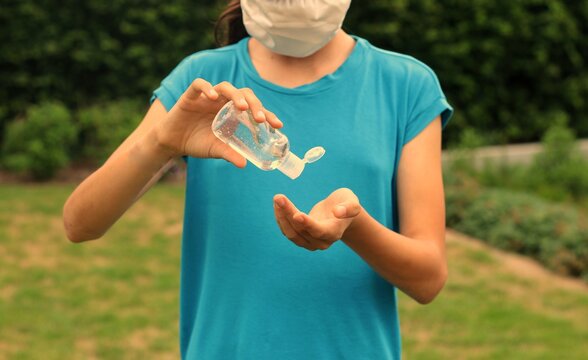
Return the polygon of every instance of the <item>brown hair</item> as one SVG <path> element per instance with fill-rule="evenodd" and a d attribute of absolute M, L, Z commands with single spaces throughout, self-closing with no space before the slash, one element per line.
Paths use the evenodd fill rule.
<path fill-rule="evenodd" d="M 243 23 L 241 6 L 240 4 L 240 0 L 231 0 L 227 5 L 224 11 L 219 16 L 215 24 L 214 32 L 216 44 L 219 46 L 226 46 L 235 43 L 248 36 L 248 34 Z"/>

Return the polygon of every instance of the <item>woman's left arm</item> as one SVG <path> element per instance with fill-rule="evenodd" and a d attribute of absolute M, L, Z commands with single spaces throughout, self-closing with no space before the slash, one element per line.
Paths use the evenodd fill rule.
<path fill-rule="evenodd" d="M 420 303 L 425 304 L 431 302 L 443 287 L 447 277 L 447 268 L 445 250 L 445 211 L 441 161 L 441 121 L 439 117 L 433 121 L 417 136 L 404 146 L 397 172 L 398 207 L 400 232 L 395 232 L 385 227 L 367 213 L 360 204 L 356 196 L 348 189 L 339 189 L 322 201 L 316 204 L 308 215 L 301 212 L 283 195 L 278 195 L 274 198 L 276 219 L 284 235 L 296 244 L 309 250 L 326 249 L 337 240 L 341 239 L 384 278 Z"/>
<path fill-rule="evenodd" d="M 400 231 L 397 233 L 387 228 L 374 219 L 362 208 L 343 235 L 342 240 L 368 263 L 376 271 L 383 277 L 420 303 L 425 304 L 431 302 L 444 286 L 447 276 L 447 266 L 445 250 L 445 211 L 441 157 L 441 121 L 438 117 L 417 136 L 404 146 L 398 167 L 397 178 L 398 210 Z"/>

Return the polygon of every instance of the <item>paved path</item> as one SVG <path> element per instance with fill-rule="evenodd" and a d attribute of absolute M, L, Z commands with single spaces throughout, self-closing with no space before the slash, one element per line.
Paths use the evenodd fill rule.
<path fill-rule="evenodd" d="M 476 165 L 483 165 L 485 161 L 504 161 L 510 164 L 520 163 L 521 164 L 525 164 L 531 162 L 535 155 L 542 150 L 542 145 L 539 143 L 530 143 L 526 144 L 516 144 L 500 146 L 494 146 L 484 147 L 473 150 L 473 154 Z M 583 139 L 578 141 L 578 147 L 583 154 L 588 158 L 588 139 Z M 450 151 L 443 151 L 443 160 L 444 162 L 448 161 L 451 157 Z"/>

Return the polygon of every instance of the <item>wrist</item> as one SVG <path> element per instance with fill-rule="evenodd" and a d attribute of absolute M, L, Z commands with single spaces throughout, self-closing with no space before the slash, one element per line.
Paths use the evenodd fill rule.
<path fill-rule="evenodd" d="M 173 146 L 178 144 L 175 140 L 172 144 L 168 138 L 165 134 L 165 130 L 163 128 L 163 122 L 153 127 L 149 134 L 147 135 L 146 140 L 150 142 L 154 152 L 155 151 L 170 158 L 175 158 L 183 155 L 178 149 Z"/>
<path fill-rule="evenodd" d="M 360 204 L 360 209 L 358 215 L 352 218 L 351 222 L 344 232 L 342 236 L 342 240 L 346 243 L 351 242 L 358 237 L 358 235 L 361 231 L 361 229 L 364 225 L 366 221 L 366 217 L 369 216 L 363 207 Z"/>
<path fill-rule="evenodd" d="M 166 163 L 171 159 L 178 156 L 168 148 L 163 145 L 160 141 L 156 130 L 153 128 L 148 132 L 137 142 L 133 148 L 134 155 L 139 158 L 149 159 L 147 160 L 156 166 L 162 165 Z"/>

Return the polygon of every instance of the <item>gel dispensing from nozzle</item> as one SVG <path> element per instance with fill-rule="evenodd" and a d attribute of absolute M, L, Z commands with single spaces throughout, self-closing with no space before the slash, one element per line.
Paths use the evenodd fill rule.
<path fill-rule="evenodd" d="M 292 179 L 296 179 L 303 171 L 306 163 L 311 163 L 316 161 L 324 155 L 325 151 L 323 147 L 316 147 L 308 150 L 303 160 L 291 152 L 288 139 L 284 134 L 270 126 L 267 122 L 258 123 L 254 120 L 250 110 L 242 111 L 235 108 L 233 102 L 229 101 L 218 113 L 212 123 L 212 130 L 216 137 L 230 146 L 259 168 L 263 170 L 272 170 L 277 169 Z"/>

